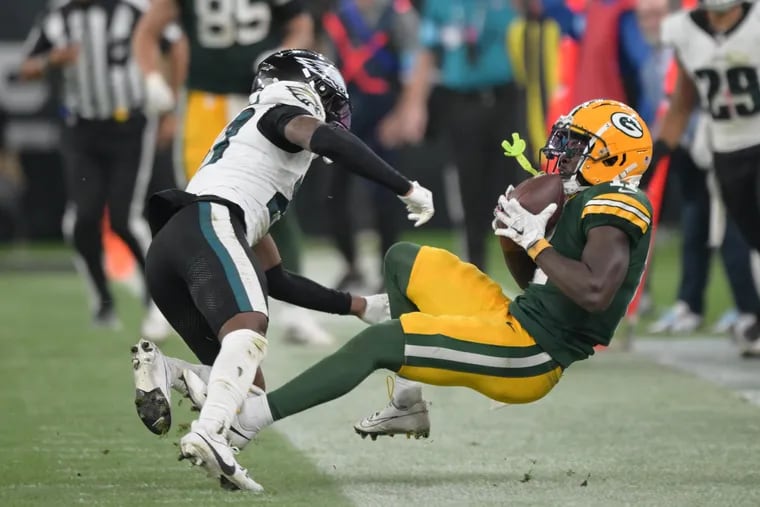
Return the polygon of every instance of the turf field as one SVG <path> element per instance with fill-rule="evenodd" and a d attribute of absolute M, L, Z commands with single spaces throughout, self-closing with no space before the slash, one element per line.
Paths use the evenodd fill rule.
<path fill-rule="evenodd" d="M 133 411 L 129 348 L 137 336 L 139 304 L 125 289 L 118 292 L 123 331 L 100 332 L 89 329 L 83 283 L 73 272 L 22 273 L 0 272 L 0 370 L 4 387 L 0 390 L 0 505 L 225 505 L 229 504 L 308 505 L 411 505 L 744 506 L 760 506 L 760 409 L 731 390 L 677 369 L 658 365 L 647 356 L 611 350 L 569 369 L 561 383 L 547 398 L 533 405 L 494 408 L 489 401 L 465 389 L 428 389 L 433 425 L 430 440 L 385 439 L 374 442 L 356 437 L 350 423 L 387 402 L 384 375 L 378 373 L 343 399 L 280 423 L 240 455 L 240 460 L 267 490 L 261 497 L 225 492 L 176 457 L 182 426 L 192 418 L 187 405 L 175 407 L 175 423 L 168 437 L 159 439 L 145 430 Z M 264 367 L 271 388 L 278 385 L 332 350 L 299 348 L 278 343 L 276 320 L 272 329 L 270 354 Z M 662 302 L 673 295 L 675 249 L 668 243 L 655 263 L 655 297 Z M 316 246 L 306 268 L 328 282 L 338 271 L 328 252 Z M 350 318 L 326 317 L 324 321 L 342 342 L 362 325 Z M 710 295 L 712 318 L 726 307 L 725 283 L 717 276 Z M 164 347 L 168 353 L 190 358 L 176 338 Z M 446 238 L 428 237 L 427 242 L 446 244 Z"/>

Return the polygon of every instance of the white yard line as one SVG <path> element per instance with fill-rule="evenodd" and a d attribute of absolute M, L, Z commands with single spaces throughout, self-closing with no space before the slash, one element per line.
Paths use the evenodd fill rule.
<path fill-rule="evenodd" d="M 736 346 L 730 342 L 728 338 L 708 337 L 669 337 L 671 338 L 639 339 L 634 342 L 633 348 L 635 352 L 650 358 L 658 363 L 684 371 L 734 391 L 751 403 L 760 405 L 760 359 L 742 359 Z"/>

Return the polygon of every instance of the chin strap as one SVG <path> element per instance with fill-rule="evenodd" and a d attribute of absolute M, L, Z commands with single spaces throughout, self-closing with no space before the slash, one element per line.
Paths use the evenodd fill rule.
<path fill-rule="evenodd" d="M 563 185 L 564 191 L 566 196 L 571 196 L 577 193 L 588 188 L 588 186 L 584 186 L 579 183 L 577 177 L 577 173 L 567 180 L 563 179 Z"/>

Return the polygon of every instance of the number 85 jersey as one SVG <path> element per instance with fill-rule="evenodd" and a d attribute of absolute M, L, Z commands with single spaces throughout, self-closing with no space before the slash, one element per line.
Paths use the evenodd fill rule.
<path fill-rule="evenodd" d="M 181 26 L 188 36 L 190 47 L 190 58 L 187 81 L 187 88 L 218 94 L 231 94 L 248 95 L 255 73 L 254 63 L 264 54 L 273 50 L 282 44 L 283 30 L 289 20 L 305 11 L 302 0 L 175 0 L 180 10 Z"/>
<path fill-rule="evenodd" d="M 760 83 L 758 76 L 760 69 L 760 7 L 755 3 L 743 3 L 743 17 L 734 28 L 722 34 L 713 32 L 710 27 L 704 10 L 679 11 L 668 16 L 661 25 L 661 35 L 663 43 L 674 48 L 677 57 L 694 82 L 698 91 L 701 107 L 712 116 L 712 147 L 715 152 L 732 152 L 760 144 Z"/>

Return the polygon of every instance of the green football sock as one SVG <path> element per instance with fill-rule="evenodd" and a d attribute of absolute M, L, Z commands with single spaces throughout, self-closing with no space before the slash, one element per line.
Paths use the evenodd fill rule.
<path fill-rule="evenodd" d="M 349 392 L 374 371 L 381 368 L 398 371 L 403 365 L 405 337 L 398 319 L 368 327 L 353 338 L 341 348 L 281 387 L 267 394 L 268 404 L 274 421 L 275 421 L 337 398 Z"/>

